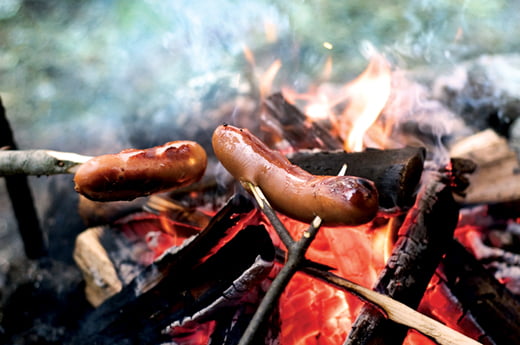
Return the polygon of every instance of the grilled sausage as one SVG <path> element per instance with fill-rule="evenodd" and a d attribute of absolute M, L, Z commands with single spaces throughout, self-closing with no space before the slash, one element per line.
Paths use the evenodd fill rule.
<path fill-rule="evenodd" d="M 201 178 L 206 168 L 207 158 L 205 150 L 197 143 L 190 141 L 173 141 L 160 146 L 142 150 L 128 149 L 116 154 L 109 154 L 95 157 L 80 166 L 74 177 L 75 190 L 91 200 L 100 201 L 131 200 L 137 197 L 188 185 L 197 181 Z"/>
<path fill-rule="evenodd" d="M 320 216 L 326 225 L 360 225 L 373 219 L 378 211 L 378 194 L 374 183 L 363 178 L 348 176 L 315 176 L 292 164 L 279 152 L 270 149 L 260 140 L 245 129 L 241 129 L 228 125 L 222 125 L 215 130 L 212 140 L 213 148 L 216 156 L 227 170 L 240 182 L 249 182 L 260 187 L 273 207 L 277 210 L 291 217 L 302 221 L 309 222 L 316 216 Z"/>

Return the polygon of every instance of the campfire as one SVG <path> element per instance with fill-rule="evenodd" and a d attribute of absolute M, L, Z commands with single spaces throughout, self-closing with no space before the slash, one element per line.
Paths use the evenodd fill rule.
<path fill-rule="evenodd" d="M 7 181 L 28 258 L 42 260 L 46 255 L 46 244 L 35 217 L 25 211 L 33 207 L 25 186 L 24 175 L 74 174 L 77 190 L 82 194 L 78 208 L 87 228 L 77 236 L 73 257 L 82 274 L 85 290 L 68 298 L 87 299 L 75 328 L 61 339 L 74 344 L 383 344 L 515 344 L 520 340 L 518 276 L 510 271 L 518 268 L 518 255 L 511 249 L 518 236 L 515 180 L 519 162 L 503 136 L 490 129 L 476 131 L 439 101 L 427 97 L 428 90 L 404 72 L 394 68 L 382 55 L 373 54 L 365 71 L 344 86 L 318 88 L 304 94 L 286 88 L 274 93 L 270 85 L 281 65 L 277 60 L 263 75 L 258 93 L 259 107 L 250 107 L 247 99 L 242 109 L 223 113 L 214 122 L 213 147 L 205 147 L 207 155 L 193 153 L 197 143 L 167 144 L 160 147 L 95 157 L 43 150 L 17 150 L 5 116 L 0 171 Z M 346 197 L 345 210 L 338 201 Z"/>

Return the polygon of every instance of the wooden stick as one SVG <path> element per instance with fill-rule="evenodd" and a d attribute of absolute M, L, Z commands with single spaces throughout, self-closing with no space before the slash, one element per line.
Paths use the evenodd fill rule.
<path fill-rule="evenodd" d="M 245 331 L 240 340 L 239 345 L 251 345 L 257 340 L 276 305 L 279 298 L 294 275 L 297 272 L 305 258 L 305 254 L 308 248 L 316 236 L 322 224 L 322 219 L 316 216 L 307 230 L 303 233 L 301 238 L 295 242 L 290 235 L 284 226 L 280 229 L 274 226 L 278 234 L 287 232 L 284 236 L 288 235 L 290 239 L 288 248 L 288 259 L 272 283 Z M 252 190 L 260 205 L 263 210 L 269 203 L 258 186 L 248 183 L 248 187 Z M 278 217 L 273 213 L 276 218 Z"/>
<path fill-rule="evenodd" d="M 430 318 L 403 304 L 387 296 L 364 287 L 328 272 L 312 267 L 304 267 L 301 271 L 339 288 L 352 293 L 381 310 L 387 318 L 395 322 L 414 329 L 423 334 L 435 340 L 441 345 L 476 345 L 480 343 L 454 330 L 435 320 Z"/>
<path fill-rule="evenodd" d="M 0 176 L 27 175 L 33 175 L 38 176 L 60 174 L 73 174 L 81 164 L 93 157 L 81 155 L 75 153 L 54 151 L 50 150 L 0 150 Z"/>
<path fill-rule="evenodd" d="M 286 246 L 288 251 L 288 259 L 272 283 L 240 340 L 239 345 L 249 345 L 254 343 L 258 338 L 276 305 L 279 298 L 294 275 L 305 260 L 305 253 L 315 238 L 322 224 L 322 220 L 318 215 L 313 219 L 308 229 L 304 232 L 299 240 L 295 241 L 285 227 L 278 218 L 263 193 L 260 187 L 248 182 L 247 187 L 251 190 L 259 205 L 263 211 L 268 210 L 269 214 L 268 219 L 273 221 L 272 224 L 275 229 Z M 337 176 L 344 176 L 347 170 L 347 166 L 345 163 L 340 170 Z"/>
<path fill-rule="evenodd" d="M 251 191 L 257 202 L 259 206 L 271 223 L 271 224 L 276 231 L 280 238 L 284 244 L 288 249 L 295 243 L 289 232 L 282 223 L 271 206 L 269 202 L 264 195 L 261 189 L 257 186 L 250 183 L 246 183 L 247 187 Z"/>

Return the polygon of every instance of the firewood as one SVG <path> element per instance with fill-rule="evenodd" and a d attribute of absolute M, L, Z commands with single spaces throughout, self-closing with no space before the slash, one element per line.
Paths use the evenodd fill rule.
<path fill-rule="evenodd" d="M 490 272 L 485 269 L 461 244 L 454 240 L 450 244 L 443 260 L 442 270 L 446 278 L 446 283 L 468 313 L 472 315 L 490 338 L 497 344 L 520 344 L 520 325 L 517 320 L 520 313 L 520 301 L 512 295 L 510 291 L 502 284 L 497 281 Z"/>
<path fill-rule="evenodd" d="M 261 258 L 265 263 L 274 260 L 274 249 L 269 236 L 263 226 L 256 225 L 254 206 L 246 198 L 236 196 L 212 219 L 207 228 L 179 249 L 167 251 L 152 264 L 148 266 L 118 293 L 107 300 L 88 316 L 74 340 L 74 344 L 118 344 L 123 343 L 154 344 L 169 340 L 167 334 L 169 325 L 182 323 L 188 319 L 194 321 L 196 317 L 207 319 L 214 302 L 219 300 L 223 303 L 237 303 L 241 300 L 234 295 L 239 290 L 233 284 L 244 272 Z M 246 278 L 255 280 L 265 276 L 270 268 L 266 266 L 257 270 L 259 278 L 246 271 Z M 228 298 L 221 299 L 225 290 Z M 252 287 L 243 286 L 243 292 Z"/>
<path fill-rule="evenodd" d="M 100 242 L 100 238 L 103 234 L 104 228 L 100 227 L 95 227 L 83 232 L 77 237 L 74 252 L 74 260 L 82 272 L 85 280 L 85 291 L 87 300 L 95 307 L 99 306 L 101 303 L 121 290 L 122 284 L 114 267 L 105 249 Z"/>
<path fill-rule="evenodd" d="M 425 157 L 425 149 L 408 147 L 402 149 L 380 150 L 370 149 L 363 152 L 349 153 L 342 150 L 338 151 L 301 151 L 288 156 L 291 162 L 316 175 L 335 175 L 342 164 L 347 164 L 347 175 L 363 177 L 371 180 L 375 183 L 380 195 L 380 206 L 386 209 L 401 208 L 409 208 L 415 202 L 416 190 L 422 174 Z"/>
<path fill-rule="evenodd" d="M 46 255 L 48 250 L 44 234 L 40 226 L 31 191 L 26 176 L 19 175 L 17 176 L 5 176 L 5 183 L 17 222 L 19 231 L 24 245 L 25 254 L 31 259 L 36 259 Z M 16 151 L 17 147 L 3 105 L 0 98 L 0 147 Z M 0 149 L 0 153 L 4 152 Z"/>
<path fill-rule="evenodd" d="M 509 146 L 506 139 L 501 137 L 492 130 L 488 129 L 461 140 L 454 144 L 450 149 L 450 153 L 451 157 L 469 159 L 475 162 L 477 166 L 476 170 L 469 178 L 469 187 L 466 189 L 464 198 L 458 198 L 459 201 L 469 204 L 484 203 L 494 203 L 515 201 L 520 199 L 520 185 L 518 175 L 520 165 L 517 157 L 515 153 Z"/>
<path fill-rule="evenodd" d="M 458 207 L 454 200 L 450 189 L 438 174 L 423 185 L 415 205 L 408 213 L 406 218 L 398 233 L 398 238 L 386 267 L 380 275 L 374 290 L 389 296 L 413 308 L 417 308 L 426 288 L 446 249 L 446 245 L 452 239 L 458 218 Z M 371 306 L 364 306 L 353 325 L 345 344 L 401 344 L 407 332 L 406 328 L 391 322 L 377 309 Z"/>
<path fill-rule="evenodd" d="M 283 138 L 288 142 L 293 149 L 316 149 L 333 150 L 342 148 L 341 142 L 332 136 L 330 131 L 322 127 L 317 123 L 308 120 L 307 116 L 300 111 L 297 107 L 287 102 L 281 93 L 275 93 L 268 97 L 263 104 L 264 108 L 263 121 L 265 127 L 271 127 L 272 140 L 266 139 L 267 142 L 271 141 L 275 142 Z"/>

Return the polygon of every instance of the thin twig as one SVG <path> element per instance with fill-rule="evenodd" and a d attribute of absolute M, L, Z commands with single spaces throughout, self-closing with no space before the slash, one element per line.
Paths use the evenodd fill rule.
<path fill-rule="evenodd" d="M 260 334 L 275 307 L 280 296 L 293 276 L 298 270 L 305 257 L 305 253 L 317 234 L 322 222 L 321 217 L 315 217 L 308 229 L 304 232 L 299 240 L 288 247 L 288 257 L 287 261 L 275 278 L 272 283 L 240 340 L 239 345 L 248 345 L 253 344 Z"/>
<path fill-rule="evenodd" d="M 50 150 L 0 150 L 0 176 L 25 175 L 33 175 L 38 176 L 60 174 L 73 174 L 79 166 L 93 157 L 81 155 L 75 153 L 54 151 Z"/>

